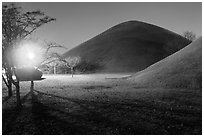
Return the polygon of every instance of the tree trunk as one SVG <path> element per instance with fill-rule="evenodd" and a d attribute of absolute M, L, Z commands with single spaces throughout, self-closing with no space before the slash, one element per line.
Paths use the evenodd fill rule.
<path fill-rule="evenodd" d="M 8 47 L 5 52 L 5 56 L 6 54 L 5 59 L 7 60 L 5 60 L 8 64 L 6 66 L 7 70 L 6 68 L 6 75 L 8 83 L 8 96 L 12 96 L 13 95 L 12 90 L 12 75 L 11 60 L 11 55 L 10 54 L 11 50 L 11 46 L 9 44 Z M 9 41 L 8 43 L 10 43 Z"/>
<path fill-rule="evenodd" d="M 34 88 L 34 83 L 35 82 L 31 81 L 31 86 L 30 91 L 33 92 Z"/>
<path fill-rule="evenodd" d="M 12 82 L 10 78 L 8 80 L 8 96 L 11 97 L 13 95 L 12 90 Z"/>
<path fill-rule="evenodd" d="M 73 78 L 73 68 L 71 68 L 71 74 Z"/>
<path fill-rule="evenodd" d="M 22 106 L 20 96 L 20 91 L 19 80 L 18 83 L 17 81 L 15 85 L 16 89 L 16 93 L 17 105 L 18 108 Z"/>
<path fill-rule="evenodd" d="M 12 74 L 11 70 L 9 70 L 7 75 L 8 85 L 8 96 L 11 97 L 13 95 L 12 90 Z"/>
<path fill-rule="evenodd" d="M 32 101 L 33 104 L 33 98 L 34 92 L 33 94 L 34 88 L 34 83 L 35 82 L 31 81 L 31 85 L 30 89 Z"/>
<path fill-rule="evenodd" d="M 56 74 L 56 65 L 54 65 L 54 74 Z"/>

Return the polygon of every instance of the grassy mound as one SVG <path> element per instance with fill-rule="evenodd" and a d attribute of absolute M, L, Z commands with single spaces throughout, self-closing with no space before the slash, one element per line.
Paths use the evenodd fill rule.
<path fill-rule="evenodd" d="M 146 69 L 137 73 L 135 73 L 137 74 L 128 80 L 134 81 L 134 83 L 145 86 L 157 87 L 176 88 L 186 88 L 201 89 L 202 83 L 202 38 L 199 38 L 194 42 L 172 55 L 152 65 Z"/>
<path fill-rule="evenodd" d="M 67 52 L 63 55 L 64 57 L 73 56 L 79 56 L 83 59 L 82 62 L 83 65 L 87 70 L 100 72 L 135 72 L 140 71 L 162 59 L 170 55 L 184 47 L 191 42 L 181 36 L 177 34 L 163 28 L 153 25 L 142 22 L 136 21 L 129 21 L 120 24 L 113 27 L 93 38 L 83 43 Z"/>

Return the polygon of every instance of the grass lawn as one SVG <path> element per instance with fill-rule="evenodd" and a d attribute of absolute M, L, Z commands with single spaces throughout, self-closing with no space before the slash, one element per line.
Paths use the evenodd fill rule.
<path fill-rule="evenodd" d="M 139 87 L 132 83 L 129 83 L 125 78 L 130 76 L 132 74 L 88 74 L 84 75 L 75 75 L 73 78 L 69 75 L 45 75 L 45 80 L 35 82 L 35 91 L 32 99 L 30 92 L 29 93 L 30 83 L 28 82 L 20 82 L 23 107 L 20 109 L 15 109 L 15 96 L 8 99 L 4 84 L 2 89 L 3 93 L 2 106 L 2 134 L 25 134 L 29 135 L 34 134 L 46 135 L 53 134 L 57 135 L 64 134 L 93 134 L 97 135 L 116 134 L 124 135 L 129 134 L 202 134 L 202 95 L 201 91 L 184 89 L 165 89 L 157 88 Z"/>

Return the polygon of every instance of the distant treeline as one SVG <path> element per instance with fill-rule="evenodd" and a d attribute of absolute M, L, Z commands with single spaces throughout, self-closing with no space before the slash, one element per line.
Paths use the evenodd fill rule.
<path fill-rule="evenodd" d="M 71 69 L 67 67 L 65 63 L 61 62 L 56 63 L 58 64 L 52 65 L 44 65 L 39 68 L 43 73 L 44 74 L 71 74 Z M 85 60 L 81 60 L 81 62 L 75 67 L 74 68 L 74 73 L 93 73 L 100 70 L 102 67 L 102 66 L 98 64 L 100 63 L 93 62 L 89 62 Z"/>

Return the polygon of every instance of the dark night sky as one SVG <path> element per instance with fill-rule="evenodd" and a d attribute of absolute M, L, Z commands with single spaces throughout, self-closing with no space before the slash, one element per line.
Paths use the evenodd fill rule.
<path fill-rule="evenodd" d="M 202 3 L 157 3 L 159 2 L 151 3 L 140 3 L 136 2 L 132 3 L 70 3 L 66 2 L 62 3 L 50 3 L 52 2 L 41 3 L 17 3 L 21 6 L 26 10 L 32 10 L 39 9 L 44 12 L 48 15 L 57 19 L 57 21 L 49 24 L 45 25 L 36 31 L 33 36 L 50 41 L 54 41 L 60 44 L 65 46 L 70 49 L 76 46 L 81 43 L 86 41 L 111 27 L 125 21 L 132 20 L 137 20 L 142 21 L 156 25 L 162 27 L 180 34 L 186 30 L 191 30 L 197 34 L 197 36 L 202 35 Z"/>

